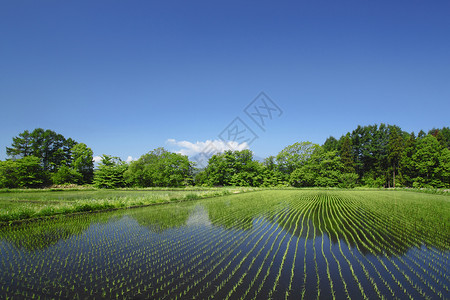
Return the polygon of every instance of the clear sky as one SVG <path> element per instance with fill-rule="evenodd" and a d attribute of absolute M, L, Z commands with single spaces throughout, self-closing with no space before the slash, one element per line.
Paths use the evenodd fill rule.
<path fill-rule="evenodd" d="M 257 136 L 249 146 L 257 157 L 275 155 L 286 146 L 299 141 L 309 141 L 322 144 L 330 134 L 337 138 L 360 125 L 380 123 L 395 124 L 408 132 L 450 126 L 450 1 L 385 0 L 379 1 L 177 1 L 47 1 L 3 0 L 0 6 L 0 159 L 6 159 L 5 147 L 21 132 L 39 127 L 50 129 L 88 145 L 96 155 L 109 154 L 125 159 L 129 156 L 135 158 L 157 147 L 163 146 L 170 150 L 181 150 L 192 155 L 210 140 L 217 144 L 222 134 L 237 117 Z M 279 110 L 260 110 L 260 114 L 272 112 L 272 119 L 266 117 L 263 130 L 244 111 L 249 104 L 250 110 L 258 103 L 253 101 L 263 91 Z"/>

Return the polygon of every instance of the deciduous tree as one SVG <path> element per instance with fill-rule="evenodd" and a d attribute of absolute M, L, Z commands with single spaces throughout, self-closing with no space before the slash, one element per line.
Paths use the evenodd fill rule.
<path fill-rule="evenodd" d="M 73 169 L 82 175 L 81 183 L 91 183 L 93 178 L 94 165 L 93 158 L 93 151 L 83 143 L 78 143 L 73 146 L 71 150 L 72 161 L 71 166 Z"/>
<path fill-rule="evenodd" d="M 98 168 L 94 173 L 94 178 L 93 183 L 96 187 L 103 188 L 113 188 L 124 187 L 126 184 L 124 177 L 124 174 L 128 167 L 128 165 L 118 157 L 114 157 L 109 155 L 103 155 L 100 163 L 99 164 Z"/>
<path fill-rule="evenodd" d="M 276 160 L 281 172 L 288 174 L 292 173 L 296 169 L 304 165 L 314 152 L 320 146 L 307 141 L 308 142 L 298 142 L 286 147 L 276 156 Z"/>
<path fill-rule="evenodd" d="M 32 156 L 27 156 L 16 160 L 12 160 L 0 161 L 0 187 L 5 188 L 22 188 L 26 187 L 28 188 L 41 187 L 45 183 L 46 179 L 39 158 Z"/>
<path fill-rule="evenodd" d="M 163 187 L 176 187 L 190 185 L 193 183 L 193 167 L 187 156 L 176 153 L 169 152 L 163 148 L 157 148 L 150 152 L 141 156 L 137 161 L 131 162 L 128 170 L 124 175 L 128 183 L 135 186 L 146 187 L 156 186 Z"/>

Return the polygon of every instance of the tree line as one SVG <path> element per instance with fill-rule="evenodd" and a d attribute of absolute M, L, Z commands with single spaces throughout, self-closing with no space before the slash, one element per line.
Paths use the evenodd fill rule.
<path fill-rule="evenodd" d="M 163 148 L 157 148 L 141 156 L 138 160 L 127 163 L 116 157 L 104 154 L 98 166 L 94 171 L 93 151 L 83 143 L 79 143 L 53 131 L 38 128 L 30 132 L 26 130 L 13 138 L 11 146 L 6 148 L 8 159 L 0 162 L 0 188 L 29 188 L 49 186 L 53 184 L 91 184 L 100 188 L 133 187 L 177 187 L 197 185 L 202 186 L 243 186 L 266 187 L 281 186 L 310 187 L 340 187 L 349 188 L 357 186 L 380 187 L 425 187 L 450 188 L 450 129 L 446 127 L 439 129 L 432 129 L 427 133 L 420 131 L 417 135 L 403 131 L 398 126 L 381 124 L 379 125 L 360 126 L 337 139 L 331 135 L 322 145 L 307 142 L 298 142 L 286 147 L 275 156 L 269 156 L 261 162 L 254 159 L 253 154 L 250 150 L 234 151 L 230 150 L 213 155 L 205 168 L 200 169 L 186 156 L 168 151 Z"/>

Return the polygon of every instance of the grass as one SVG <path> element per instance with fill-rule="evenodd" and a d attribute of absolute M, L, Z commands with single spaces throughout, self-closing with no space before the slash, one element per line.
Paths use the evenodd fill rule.
<path fill-rule="evenodd" d="M 77 188 L 71 189 L 63 189 L 59 188 L 36 190 L 29 190 L 23 189 L 11 190 L 5 189 L 0 191 L 0 225 L 15 221 L 57 215 L 73 213 L 125 208 L 191 200 L 220 196 L 254 190 L 250 188 L 203 188 L 173 188 L 169 189 L 161 188 L 131 189 L 117 189 L 111 190 L 88 188 L 81 189 Z"/>

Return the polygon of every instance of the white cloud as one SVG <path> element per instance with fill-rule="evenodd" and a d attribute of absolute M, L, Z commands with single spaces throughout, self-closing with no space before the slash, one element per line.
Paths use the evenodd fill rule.
<path fill-rule="evenodd" d="M 101 162 L 102 158 L 101 156 L 95 156 L 94 158 L 93 156 L 93 161 L 94 163 L 98 163 Z"/>
<path fill-rule="evenodd" d="M 133 156 L 128 156 L 126 160 L 127 163 L 129 163 L 136 160 L 138 159 L 131 157 Z"/>
<path fill-rule="evenodd" d="M 177 141 L 174 139 L 168 139 L 167 142 L 169 144 L 180 147 L 181 149 L 175 152 L 185 155 L 189 156 L 193 156 L 202 153 L 213 154 L 223 152 L 227 150 L 237 150 L 239 151 L 250 148 L 246 142 L 240 144 L 234 141 L 230 141 L 226 142 L 222 140 L 214 140 L 198 141 L 194 143 L 187 141 Z"/>

